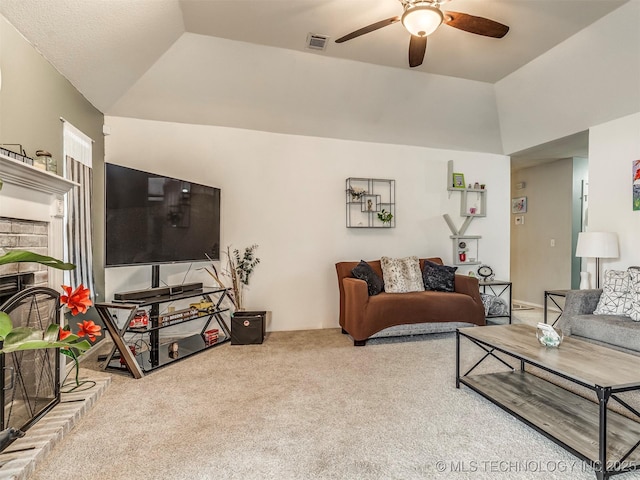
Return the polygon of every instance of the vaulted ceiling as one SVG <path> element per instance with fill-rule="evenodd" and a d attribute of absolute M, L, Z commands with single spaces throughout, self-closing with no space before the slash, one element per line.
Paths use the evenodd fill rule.
<path fill-rule="evenodd" d="M 429 37 L 425 61 L 420 67 L 409 69 L 407 57 L 410 36 L 400 22 L 337 45 L 334 39 L 374 22 L 402 14 L 402 5 L 396 0 L 0 0 L 0 11 L 89 101 L 106 114 L 192 123 L 220 124 L 223 113 L 231 126 L 263 128 L 247 119 L 251 116 L 289 114 L 282 104 L 313 95 L 316 88 L 346 89 L 336 96 L 336 104 L 349 101 L 355 89 L 367 89 L 370 82 L 376 82 L 377 92 L 389 91 L 386 110 L 415 102 L 411 91 L 434 82 L 425 73 L 492 84 L 554 47 L 629 0 L 443 0 L 442 9 L 482 16 L 510 26 L 510 32 L 502 39 L 479 36 L 444 25 Z M 309 50 L 305 44 L 309 33 L 326 35 L 330 38 L 325 51 Z M 382 115 L 359 104 L 362 116 Z M 234 115 L 244 115 L 243 125 L 234 125 Z M 350 61 L 349 75 L 338 73 Z M 274 99 L 262 105 L 267 91 Z M 399 136 L 397 141 L 416 144 Z M 345 115 L 327 113 L 327 118 Z M 368 102 L 383 101 L 373 96 Z M 310 63 L 301 60 L 315 56 Z M 322 87 L 316 83 L 322 77 Z"/>

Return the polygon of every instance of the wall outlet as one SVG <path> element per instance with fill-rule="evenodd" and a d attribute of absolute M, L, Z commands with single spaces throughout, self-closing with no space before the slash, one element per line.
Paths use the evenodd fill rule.
<path fill-rule="evenodd" d="M 551 247 L 555 247 L 555 243 L 556 243 L 555 239 L 551 238 L 553 239 L 550 239 L 550 245 Z"/>

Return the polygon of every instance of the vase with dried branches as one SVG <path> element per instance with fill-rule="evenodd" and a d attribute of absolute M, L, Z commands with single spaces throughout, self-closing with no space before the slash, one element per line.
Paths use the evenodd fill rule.
<path fill-rule="evenodd" d="M 227 246 L 227 261 L 228 259 L 227 270 L 223 273 L 230 278 L 231 286 L 230 296 L 236 310 L 244 310 L 243 295 L 244 286 L 248 286 L 250 278 L 256 266 L 260 263 L 260 259 L 255 255 L 255 251 L 258 247 L 257 243 L 246 247 L 241 255 L 240 250 L 236 249 L 231 250 L 231 246 Z M 204 268 L 214 279 L 220 287 L 227 288 L 223 280 L 221 279 L 213 262 L 211 263 L 212 270 Z"/>

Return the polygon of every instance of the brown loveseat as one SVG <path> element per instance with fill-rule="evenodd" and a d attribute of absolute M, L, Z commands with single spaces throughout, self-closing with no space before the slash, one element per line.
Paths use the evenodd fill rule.
<path fill-rule="evenodd" d="M 363 346 L 369 337 L 387 328 L 399 325 L 432 322 L 464 322 L 485 326 L 485 310 L 480 296 L 477 278 L 463 275 L 455 275 L 455 292 L 426 291 L 403 293 L 389 293 L 383 292 L 374 296 L 369 296 L 366 282 L 353 277 L 351 271 L 360 262 L 337 262 L 336 266 L 340 295 L 340 324 L 344 333 L 348 333 L 354 340 L 354 345 Z M 382 272 L 380 260 L 367 262 L 382 279 Z M 442 264 L 441 258 L 428 258 L 433 262 Z M 420 270 L 424 268 L 424 259 L 420 259 Z"/>

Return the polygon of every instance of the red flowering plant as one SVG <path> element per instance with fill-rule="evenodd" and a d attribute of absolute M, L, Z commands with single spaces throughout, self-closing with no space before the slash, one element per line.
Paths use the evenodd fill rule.
<path fill-rule="evenodd" d="M 81 323 L 77 323 L 79 328 L 77 333 L 73 335 L 68 324 L 64 329 L 60 328 L 58 340 L 70 342 L 69 346 L 61 348 L 60 352 L 73 359 L 75 363 L 75 386 L 66 391 L 74 390 L 87 382 L 80 382 L 79 377 L 79 368 L 78 357 L 88 349 L 81 349 L 76 346 L 80 344 L 85 345 L 96 341 L 96 337 L 101 335 L 101 327 L 97 325 L 91 320 L 86 320 Z M 68 286 L 63 285 L 62 288 L 65 294 L 60 296 L 60 304 L 70 309 L 71 314 L 75 316 L 81 313 L 84 314 L 92 304 L 90 297 L 90 290 L 81 284 L 74 290 Z M 79 340 L 84 336 L 88 339 Z M 93 385 L 95 382 L 89 382 Z"/>
<path fill-rule="evenodd" d="M 8 353 L 25 350 L 53 348 L 60 348 L 60 352 L 74 359 L 76 374 L 75 373 L 76 387 L 81 385 L 78 378 L 78 357 L 90 349 L 91 345 L 101 333 L 101 328 L 92 321 L 84 321 L 78 324 L 79 329 L 77 333 L 73 333 L 68 325 L 62 328 L 55 324 L 50 325 L 45 331 L 28 327 L 18 327 L 14 328 L 10 316 L 0 311 L 0 353 Z M 25 251 L 14 250 L 0 256 L 0 265 L 17 262 L 33 262 L 64 270 L 75 269 L 75 265 L 62 262 L 53 258 Z M 60 300 L 61 305 L 67 307 L 74 316 L 87 311 L 88 307 L 92 305 L 90 297 L 90 290 L 81 285 L 74 290 L 70 287 L 62 285 L 65 294 L 61 295 Z"/>

